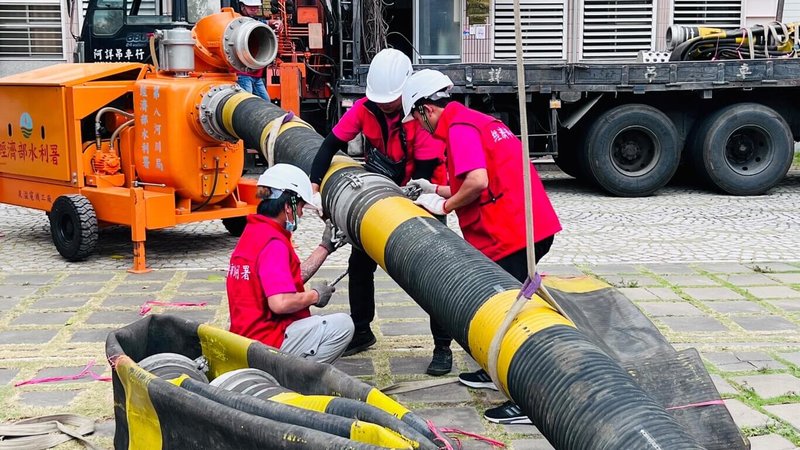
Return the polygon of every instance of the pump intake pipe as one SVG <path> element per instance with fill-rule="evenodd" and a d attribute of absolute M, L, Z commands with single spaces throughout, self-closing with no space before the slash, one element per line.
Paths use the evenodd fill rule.
<path fill-rule="evenodd" d="M 454 339 L 484 368 L 488 367 L 488 350 L 492 338 L 522 286 L 519 282 L 425 211 L 404 197 L 400 188 L 387 178 L 364 171 L 359 163 L 337 154 L 321 185 L 323 206 L 335 225 L 345 232 L 353 244 L 364 249 L 423 309 L 444 326 Z M 659 405 L 637 385 L 630 375 L 571 323 L 548 306 L 542 299 L 534 297 L 519 315 L 503 340 L 498 362 L 500 389 L 510 396 L 557 449 L 702 449 L 696 440 Z M 215 127 L 234 137 L 243 139 L 246 146 L 271 153 L 275 162 L 295 164 L 307 172 L 323 139 L 306 125 L 291 120 L 279 126 L 277 138 L 269 133 L 286 113 L 277 107 L 252 95 L 231 90 L 221 89 L 211 103 L 215 105 Z"/>

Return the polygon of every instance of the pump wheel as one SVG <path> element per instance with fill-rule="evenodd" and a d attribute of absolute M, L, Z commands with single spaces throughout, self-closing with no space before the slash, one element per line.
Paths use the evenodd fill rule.
<path fill-rule="evenodd" d="M 679 163 L 681 141 L 676 127 L 665 114 L 653 107 L 641 104 L 629 104 L 616 107 L 596 119 L 586 135 L 583 147 L 579 156 L 582 170 L 603 189 L 612 194 L 624 197 L 639 197 L 651 195 L 666 184 L 674 175 Z"/>
<path fill-rule="evenodd" d="M 49 215 L 51 235 L 57 250 L 64 258 L 70 261 L 79 261 L 88 257 L 95 249 L 98 239 L 98 224 L 95 211 L 90 201 L 82 195 L 73 194 L 58 197 L 53 204 Z"/>
<path fill-rule="evenodd" d="M 222 219 L 222 222 L 229 234 L 235 237 L 240 237 L 243 233 L 247 222 L 246 217 L 235 217 L 229 218 Z"/>
<path fill-rule="evenodd" d="M 784 178 L 792 163 L 794 141 L 788 124 L 781 115 L 771 108 L 756 103 L 740 103 L 723 108 L 709 117 L 696 128 L 689 146 L 689 160 L 695 172 L 718 189 L 731 195 L 759 195 L 773 187 Z"/>

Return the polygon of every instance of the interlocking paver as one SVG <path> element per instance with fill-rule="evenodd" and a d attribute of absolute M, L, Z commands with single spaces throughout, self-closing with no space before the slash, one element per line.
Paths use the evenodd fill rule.
<path fill-rule="evenodd" d="M 730 394 L 731 395 L 738 394 L 737 389 L 733 387 L 730 383 L 720 376 L 715 374 L 710 374 L 711 378 L 719 394 L 722 395 Z"/>
<path fill-rule="evenodd" d="M 775 316 L 767 315 L 768 316 L 746 317 L 732 317 L 733 322 L 734 321 L 747 331 L 780 331 L 795 330 L 799 327 L 797 325 L 779 316 Z"/>
<path fill-rule="evenodd" d="M 638 304 L 638 305 L 647 315 L 655 317 L 688 316 L 702 316 L 706 314 L 693 305 L 686 302 L 643 302 Z"/>
<path fill-rule="evenodd" d="M 109 333 L 114 331 L 117 329 L 111 328 L 107 329 L 91 329 L 77 330 L 73 331 L 70 342 L 92 342 L 105 343 L 106 338 Z"/>
<path fill-rule="evenodd" d="M 800 299 L 800 290 L 796 290 L 786 286 L 768 286 L 764 287 L 746 287 L 747 292 L 757 298 L 764 299 Z"/>
<path fill-rule="evenodd" d="M 721 323 L 715 319 L 710 317 L 661 317 L 657 319 L 664 323 L 673 330 L 677 332 L 705 332 L 710 333 L 727 331 L 727 328 Z"/>
<path fill-rule="evenodd" d="M 12 270 L 3 281 L 8 284 L 17 284 L 25 286 L 30 285 L 39 286 L 49 284 L 56 276 L 52 274 L 42 273 L 14 273 Z"/>
<path fill-rule="evenodd" d="M 58 332 L 58 330 L 48 329 L 38 329 L 34 330 L 8 330 L 0 332 L 0 345 L 27 344 L 43 344 L 51 340 Z"/>
<path fill-rule="evenodd" d="M 800 394 L 800 379 L 789 374 L 768 374 L 764 375 L 753 375 L 737 377 L 732 380 L 746 387 L 752 388 L 758 396 L 764 399 L 786 395 L 796 395 Z"/>
<path fill-rule="evenodd" d="M 643 287 L 634 287 L 632 288 L 620 288 L 619 291 L 629 299 L 633 301 L 646 301 L 661 300 L 654 293 Z"/>
<path fill-rule="evenodd" d="M 14 325 L 29 325 L 33 324 L 40 325 L 63 325 L 75 314 L 71 312 L 36 312 L 34 313 L 26 313 L 19 316 L 11 323 Z"/>
<path fill-rule="evenodd" d="M 138 293 L 156 293 L 162 290 L 165 284 L 166 283 L 160 282 L 148 282 L 144 283 L 128 283 L 119 285 L 114 291 L 114 293 L 122 294 L 129 293 L 127 294 Z"/>
<path fill-rule="evenodd" d="M 744 297 L 738 293 L 726 287 L 699 287 L 691 288 L 682 288 L 682 291 L 697 300 L 735 300 L 744 299 Z"/>
<path fill-rule="evenodd" d="M 768 406 L 764 406 L 764 409 L 770 413 L 789 423 L 794 427 L 800 429 L 800 404 L 796 403 L 785 404 Z"/>
<path fill-rule="evenodd" d="M 766 302 L 776 307 L 788 312 L 795 312 L 800 311 L 800 299 L 783 299 L 779 300 L 769 300 Z"/>
<path fill-rule="evenodd" d="M 748 273 L 753 270 L 749 267 L 739 263 L 713 263 L 703 262 L 696 265 L 700 268 L 700 269 L 711 273 L 723 274 L 742 273 Z"/>
<path fill-rule="evenodd" d="M 60 283 L 63 285 L 75 283 L 104 283 L 114 278 L 115 274 L 108 272 L 89 272 L 85 273 L 71 273 Z"/>
<path fill-rule="evenodd" d="M 660 263 L 655 263 L 653 264 L 649 264 L 646 266 L 648 270 L 658 275 L 671 275 L 684 274 L 688 275 L 697 273 L 695 269 L 688 264 L 680 263 L 672 263 L 668 264 Z"/>
<path fill-rule="evenodd" d="M 31 295 L 38 291 L 42 287 L 39 285 L 29 285 L 7 284 L 0 284 L 0 298 L 23 298 Z"/>
<path fill-rule="evenodd" d="M 740 427 L 762 427 L 767 425 L 772 422 L 772 419 L 765 415 L 755 410 L 736 399 L 728 399 L 724 401 L 735 423 Z M 769 410 L 767 406 L 765 409 Z"/>
<path fill-rule="evenodd" d="M 705 305 L 717 312 L 727 314 L 766 313 L 766 310 L 756 302 L 743 300 L 741 301 L 724 301 L 706 302 Z"/>
<path fill-rule="evenodd" d="M 63 297 L 44 297 L 31 304 L 30 309 L 48 309 L 75 310 L 85 305 L 91 298 L 84 296 L 65 296 Z"/>
<path fill-rule="evenodd" d="M 352 376 L 357 376 L 374 375 L 374 368 L 372 359 L 359 357 L 349 357 L 337 360 L 334 364 L 335 367 Z"/>
<path fill-rule="evenodd" d="M 777 361 L 768 354 L 763 352 L 744 352 L 703 352 L 702 356 L 722 371 L 727 372 L 749 371 L 765 369 L 785 369 L 784 365 Z"/>
<path fill-rule="evenodd" d="M 776 285 L 781 283 L 765 275 L 756 273 L 751 273 L 749 274 L 739 274 L 721 275 L 720 278 L 737 287 L 756 286 L 761 286 Z"/>
<path fill-rule="evenodd" d="M 719 283 L 711 278 L 699 275 L 664 275 L 663 277 L 669 284 L 680 287 L 707 286 L 719 286 Z"/>
<path fill-rule="evenodd" d="M 779 435 L 775 434 L 769 434 L 767 435 L 748 437 L 751 444 L 751 450 L 795 450 L 796 448 L 790 441 Z"/>
<path fill-rule="evenodd" d="M 69 390 L 65 391 L 27 392 L 20 394 L 20 403 L 30 406 L 54 408 L 62 408 L 67 406 L 81 391 L 77 390 Z"/>
<path fill-rule="evenodd" d="M 660 287 L 647 287 L 646 289 L 657 297 L 661 300 L 682 300 L 682 297 L 670 288 Z"/>
<path fill-rule="evenodd" d="M 80 296 L 87 297 L 100 291 L 104 286 L 104 284 L 98 283 L 70 283 L 62 282 L 61 284 L 54 287 L 46 294 L 49 296 Z"/>

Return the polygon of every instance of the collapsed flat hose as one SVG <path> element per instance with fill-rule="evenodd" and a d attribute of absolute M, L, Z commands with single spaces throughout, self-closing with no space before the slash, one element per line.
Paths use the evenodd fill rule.
<path fill-rule="evenodd" d="M 25 419 L 9 424 L 0 424 L 0 449 L 7 450 L 41 450 L 51 448 L 75 439 L 91 450 L 98 450 L 102 449 L 86 439 L 85 435 L 92 434 L 95 430 L 95 420 L 84 416 L 73 414 L 59 414 L 36 417 Z"/>
<path fill-rule="evenodd" d="M 520 283 L 434 218 L 402 196 L 401 190 L 387 178 L 367 173 L 353 160 L 338 155 L 327 173 L 321 188 L 324 208 L 338 228 L 344 230 L 351 242 L 362 248 L 427 312 L 447 329 L 451 336 L 485 368 L 491 338 L 520 290 Z M 702 448 L 669 414 L 645 393 L 621 367 L 569 323 L 536 296 L 523 310 L 504 338 L 498 360 L 500 386 L 517 403 L 556 448 L 573 449 L 698 449 Z M 261 148 L 267 123 L 285 113 L 275 106 L 254 96 L 230 90 L 219 104 L 217 118 L 227 132 L 245 140 L 246 147 Z M 281 130 L 274 147 L 275 162 L 295 164 L 307 172 L 322 140 L 312 129 L 294 125 Z"/>

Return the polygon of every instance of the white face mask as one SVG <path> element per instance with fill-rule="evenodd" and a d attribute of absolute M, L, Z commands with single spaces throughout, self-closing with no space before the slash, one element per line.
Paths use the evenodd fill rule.
<path fill-rule="evenodd" d="M 293 232 L 297 231 L 299 219 L 298 221 L 296 200 L 293 196 L 291 203 L 291 210 L 294 221 L 288 220 L 289 215 L 287 212 L 287 219 L 284 225 L 285 229 L 290 232 Z"/>

